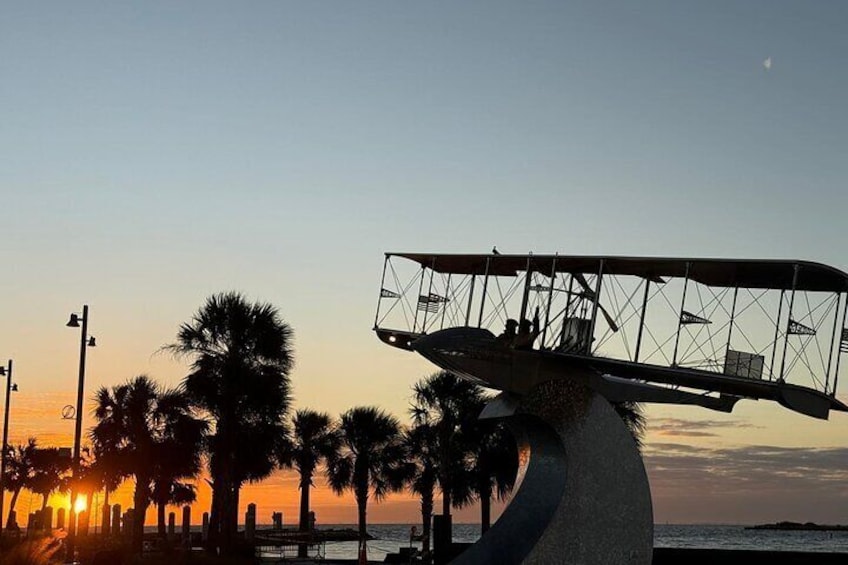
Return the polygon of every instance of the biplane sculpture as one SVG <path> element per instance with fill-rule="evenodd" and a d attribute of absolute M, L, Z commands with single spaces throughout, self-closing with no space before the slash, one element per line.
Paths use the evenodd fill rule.
<path fill-rule="evenodd" d="M 831 411 L 848 411 L 836 396 L 841 356 L 848 351 L 848 274 L 823 264 L 801 261 L 651 258 L 544 255 L 474 255 L 387 253 L 374 327 L 379 338 L 388 345 L 416 352 L 448 371 L 504 392 L 484 411 L 483 417 L 512 416 L 522 453 L 519 488 L 496 526 L 457 561 L 470 563 L 498 556 L 499 562 L 650 563 L 652 538 L 650 497 L 640 456 L 608 404 L 628 401 L 687 404 L 730 413 L 739 400 L 772 400 L 789 409 L 814 418 L 827 419 Z M 596 515 L 604 504 L 615 504 L 618 519 L 608 507 L 600 524 Z M 518 535 L 524 542 L 506 546 L 499 539 Z M 558 491 L 558 496 L 541 495 L 533 490 Z M 612 544 L 611 537 L 629 538 Z M 582 521 L 592 528 L 575 526 Z"/>

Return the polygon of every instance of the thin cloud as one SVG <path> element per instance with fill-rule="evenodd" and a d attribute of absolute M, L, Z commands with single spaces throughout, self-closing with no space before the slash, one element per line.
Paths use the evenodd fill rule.
<path fill-rule="evenodd" d="M 794 490 L 810 493 L 826 491 L 848 503 L 848 447 L 828 448 L 749 446 L 730 448 L 707 448 L 669 443 L 646 446 L 645 463 L 654 486 L 661 489 L 691 489 L 695 484 L 699 488 L 727 492 L 783 492 Z"/>
<path fill-rule="evenodd" d="M 692 420 L 673 418 L 660 418 L 649 422 L 649 431 L 661 436 L 682 437 L 717 437 L 719 434 L 711 430 L 733 428 L 753 428 L 752 424 L 737 420 L 722 421 L 716 420 Z"/>

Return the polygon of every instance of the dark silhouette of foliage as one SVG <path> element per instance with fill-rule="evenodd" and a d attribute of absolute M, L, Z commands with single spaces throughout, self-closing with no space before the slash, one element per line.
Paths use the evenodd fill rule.
<path fill-rule="evenodd" d="M 434 506 L 435 489 L 438 482 L 438 473 L 439 465 L 438 454 L 439 450 L 436 429 L 431 424 L 421 423 L 406 431 L 404 435 L 404 441 L 409 459 L 412 464 L 412 474 L 409 478 L 408 484 L 411 491 L 420 496 L 421 501 L 420 505 L 422 524 L 422 553 L 428 556 L 430 549 L 431 524 Z"/>
<path fill-rule="evenodd" d="M 4 488 L 12 494 L 5 525 L 7 529 L 11 524 L 11 519 L 21 490 L 27 487 L 32 477 L 34 470 L 33 456 L 37 449 L 37 439 L 29 438 L 26 445 L 7 446 L 6 459 L 7 464 L 4 477 Z"/>
<path fill-rule="evenodd" d="M 352 489 L 357 503 L 360 550 L 364 549 L 367 536 L 367 503 L 372 493 L 377 502 L 382 500 L 387 494 L 401 490 L 412 470 L 408 461 L 399 422 L 396 418 L 375 407 L 356 407 L 344 413 L 340 420 L 341 448 L 337 455 L 328 462 L 328 477 L 331 488 L 338 494 Z"/>
<path fill-rule="evenodd" d="M 515 439 L 502 421 L 478 420 L 473 433 L 473 488 L 480 502 L 481 516 L 481 533 L 485 533 L 491 525 L 491 503 L 493 498 L 502 501 L 507 498 L 514 485 L 518 468 L 518 455 Z"/>
<path fill-rule="evenodd" d="M 293 365 L 292 330 L 273 305 L 259 302 L 251 303 L 240 293 L 230 292 L 210 296 L 191 320 L 180 327 L 176 342 L 164 348 L 177 356 L 191 359 L 191 371 L 183 381 L 184 388 L 194 404 L 208 419 L 214 428 L 206 445 L 213 496 L 210 518 L 210 545 L 219 546 L 224 553 L 230 552 L 237 527 L 239 491 L 245 482 L 261 480 L 269 475 L 278 465 L 278 454 L 284 450 L 288 431 L 285 421 L 291 402 L 289 373 Z"/>
<path fill-rule="evenodd" d="M 473 478 L 470 472 L 469 458 L 473 450 L 471 438 L 483 401 L 484 393 L 481 387 L 465 379 L 460 378 L 446 371 L 440 371 L 416 383 L 413 388 L 413 404 L 411 411 L 415 425 L 427 424 L 434 428 L 438 449 L 438 460 L 437 476 L 442 495 L 442 513 L 449 516 L 452 507 L 461 507 L 473 501 Z"/>
<path fill-rule="evenodd" d="M 96 394 L 95 416 L 98 421 L 90 433 L 96 448 L 114 454 L 118 474 L 135 478 L 133 505 L 135 513 L 132 541 L 133 551 L 141 551 L 145 513 L 151 501 L 151 486 L 163 461 L 180 470 L 177 476 L 188 476 L 197 466 L 197 460 L 207 423 L 192 417 L 188 396 L 177 390 L 164 390 L 147 376 L 139 376 L 125 384 L 110 389 L 103 387 Z"/>
<path fill-rule="evenodd" d="M 195 485 L 177 480 L 179 478 L 172 475 L 168 476 L 160 474 L 154 479 L 151 494 L 151 501 L 157 506 L 157 530 L 160 537 L 164 539 L 167 535 L 166 512 L 166 506 L 171 505 L 183 506 L 194 503 L 197 498 Z M 181 471 L 171 471 L 177 474 L 181 474 Z M 199 464 L 197 470 L 199 473 Z"/>
<path fill-rule="evenodd" d="M 341 438 L 338 428 L 328 414 L 305 409 L 297 411 L 293 419 L 291 443 L 281 458 L 283 465 L 297 470 L 300 476 L 299 485 L 301 493 L 299 520 L 299 531 L 308 531 L 310 527 L 309 513 L 310 509 L 310 490 L 313 485 L 313 478 L 319 465 L 335 459 L 341 446 Z M 301 545 L 298 549 L 299 557 L 306 557 L 307 546 Z"/>
<path fill-rule="evenodd" d="M 119 461 L 119 453 L 110 450 L 112 447 L 96 443 L 91 447 L 82 449 L 86 459 L 82 467 L 84 475 L 84 483 L 78 492 L 85 492 L 90 500 L 86 507 L 91 508 L 90 499 L 93 493 L 103 489 L 104 495 L 104 500 L 102 512 L 107 513 L 110 508 L 110 495 L 123 481 L 126 477 Z M 102 514 L 98 519 L 103 521 Z M 90 432 L 88 437 L 92 440 Z"/>
<path fill-rule="evenodd" d="M 633 437 L 638 449 L 641 450 L 642 442 L 647 426 L 646 418 L 641 404 L 631 401 L 624 401 L 612 404 L 613 408 L 622 420 Z"/>
<path fill-rule="evenodd" d="M 31 491 L 42 496 L 42 511 L 46 507 L 50 495 L 54 492 L 60 490 L 64 483 L 63 479 L 70 470 L 71 464 L 71 458 L 61 453 L 58 448 L 36 448 L 31 455 L 32 472 L 26 486 Z"/>

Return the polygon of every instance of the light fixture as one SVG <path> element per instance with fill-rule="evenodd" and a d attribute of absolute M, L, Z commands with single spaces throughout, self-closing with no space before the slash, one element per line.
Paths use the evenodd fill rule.
<path fill-rule="evenodd" d="M 1 366 L 0 367 L 0 376 L 4 376 L 6 375 L 6 371 L 5 367 Z"/>
<path fill-rule="evenodd" d="M 11 386 L 11 391 L 14 392 L 18 392 L 18 385 L 15 383 L 14 382 Z"/>
<path fill-rule="evenodd" d="M 71 315 L 70 313 L 70 318 L 66 325 L 68 327 L 78 327 L 80 326 L 79 319 L 78 315 L 76 313 L 72 313 Z"/>
<path fill-rule="evenodd" d="M 87 347 L 95 347 L 96 345 L 96 341 L 94 336 L 93 336 L 88 339 Z"/>

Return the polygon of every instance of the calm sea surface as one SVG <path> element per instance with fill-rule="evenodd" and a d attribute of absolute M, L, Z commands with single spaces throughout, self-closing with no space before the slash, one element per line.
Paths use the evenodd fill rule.
<path fill-rule="evenodd" d="M 724 525 L 655 525 L 655 547 L 715 548 L 722 549 L 762 549 L 792 551 L 830 552 L 848 552 L 848 532 L 813 532 L 746 530 L 744 526 Z M 369 533 L 379 539 L 368 542 L 368 559 L 381 561 L 388 552 L 397 552 L 400 546 L 409 546 L 410 524 L 375 524 L 368 527 Z M 326 558 L 355 558 L 357 546 L 356 542 L 335 542 L 326 544 L 324 549 Z M 479 524 L 454 524 L 454 540 L 458 542 L 475 542 L 479 537 Z M 320 527 L 347 528 L 355 529 L 356 525 L 324 525 Z M 420 543 L 414 543 L 414 547 L 420 547 Z"/>

